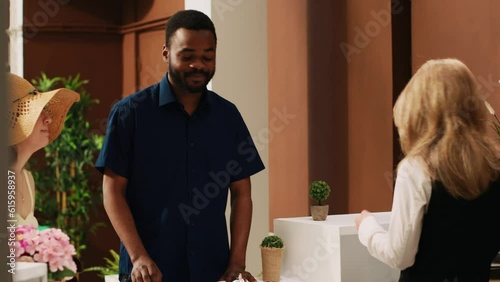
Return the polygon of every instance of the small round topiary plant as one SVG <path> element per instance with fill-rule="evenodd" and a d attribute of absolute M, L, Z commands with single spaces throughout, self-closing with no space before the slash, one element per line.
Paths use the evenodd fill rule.
<path fill-rule="evenodd" d="M 321 205 L 321 201 L 326 200 L 330 194 L 331 190 L 328 184 L 324 181 L 314 181 L 310 184 L 309 189 L 309 196 L 314 200 L 318 202 L 318 205 Z"/>
<path fill-rule="evenodd" d="M 283 248 L 284 244 L 283 240 L 278 236 L 274 235 L 269 235 L 264 238 L 261 244 L 262 247 L 275 248 Z"/>

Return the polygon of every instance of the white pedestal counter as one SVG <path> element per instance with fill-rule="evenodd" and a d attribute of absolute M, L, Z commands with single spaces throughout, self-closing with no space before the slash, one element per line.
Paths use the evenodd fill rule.
<path fill-rule="evenodd" d="M 15 274 L 12 275 L 13 279 L 13 282 L 47 282 L 47 263 L 23 262 L 17 262 L 16 267 Z"/>
<path fill-rule="evenodd" d="M 360 214 L 346 214 L 344 215 L 329 215 L 326 221 L 313 221 L 312 217 L 282 218 L 274 219 L 274 233 L 282 238 L 285 243 L 285 248 L 282 269 L 282 276 L 287 278 L 283 281 L 325 282 L 329 281 L 336 282 L 398 282 L 400 271 L 392 268 L 372 257 L 358 239 L 354 219 Z M 373 213 L 377 220 L 386 229 L 390 220 L 390 211 L 380 213 Z"/>

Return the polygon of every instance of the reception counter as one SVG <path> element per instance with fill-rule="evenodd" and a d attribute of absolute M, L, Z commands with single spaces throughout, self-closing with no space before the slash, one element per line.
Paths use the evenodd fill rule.
<path fill-rule="evenodd" d="M 358 239 L 354 219 L 360 214 L 346 214 L 344 215 L 329 215 L 325 221 L 313 221 L 311 217 L 281 218 L 274 220 L 274 233 L 282 238 L 285 243 L 285 248 L 282 269 L 283 281 L 326 282 L 326 281 L 339 282 L 398 282 L 400 271 L 393 269 L 372 257 Z M 390 212 L 372 213 L 385 229 L 388 225 L 390 220 Z"/>

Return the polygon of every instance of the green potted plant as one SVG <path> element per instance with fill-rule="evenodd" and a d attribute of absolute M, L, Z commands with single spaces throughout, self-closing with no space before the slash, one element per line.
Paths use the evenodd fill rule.
<path fill-rule="evenodd" d="M 41 77 L 32 80 L 33 85 L 39 90 L 43 92 L 63 87 L 73 90 L 80 94 L 80 100 L 71 107 L 66 118 L 64 126 L 58 138 L 44 148 L 45 154 L 44 158 L 30 158 L 30 165 L 41 168 L 32 171 L 37 186 L 36 207 L 37 217 L 41 224 L 62 229 L 71 239 L 72 244 L 76 247 L 77 258 L 81 258 L 82 253 L 86 248 L 88 234 L 103 226 L 103 222 L 96 222 L 91 219 L 92 212 L 97 210 L 98 205 L 102 203 L 100 190 L 100 181 L 93 178 L 91 174 L 96 154 L 101 149 L 104 138 L 103 136 L 92 133 L 86 113 L 91 106 L 98 103 L 98 99 L 92 99 L 84 87 L 89 81 L 81 79 L 80 75 L 64 77 L 48 77 L 45 73 L 41 73 Z"/>
<path fill-rule="evenodd" d="M 280 281 L 281 266 L 282 262 L 284 246 L 284 242 L 279 236 L 275 235 L 269 235 L 265 237 L 260 245 L 262 262 L 263 274 L 263 280 L 267 282 L 268 281 Z"/>
<path fill-rule="evenodd" d="M 83 272 L 98 272 L 98 276 L 104 278 L 104 282 L 109 282 L 118 281 L 119 263 L 119 254 L 112 249 L 111 248 L 110 253 L 112 258 L 111 259 L 106 257 L 104 258 L 105 262 L 105 266 L 95 266 L 84 269 Z"/>
<path fill-rule="evenodd" d="M 314 181 L 310 184 L 309 189 L 309 195 L 311 199 L 317 202 L 317 206 L 316 204 L 311 205 L 311 213 L 313 220 L 318 221 L 325 221 L 328 214 L 329 209 L 329 205 L 321 205 L 321 201 L 325 200 L 329 197 L 331 190 L 328 184 L 324 181 L 318 180 L 319 181 Z"/>
<path fill-rule="evenodd" d="M 484 103 L 490 114 L 494 116 L 494 119 L 491 121 L 492 125 L 491 125 L 493 129 L 494 129 L 496 134 L 500 137 L 500 121 L 497 116 L 495 111 L 491 105 L 485 100 Z"/>

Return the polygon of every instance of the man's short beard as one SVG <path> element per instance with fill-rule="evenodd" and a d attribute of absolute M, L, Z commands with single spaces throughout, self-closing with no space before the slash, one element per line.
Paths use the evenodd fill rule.
<path fill-rule="evenodd" d="M 183 90 L 188 93 L 195 94 L 202 92 L 206 89 L 206 86 L 213 76 L 213 74 L 211 75 L 207 72 L 196 71 L 185 74 L 184 81 L 183 78 L 178 74 L 180 73 L 175 72 L 171 66 L 170 61 L 169 59 L 169 63 L 168 65 L 170 77 L 177 87 L 179 87 Z M 194 74 L 194 73 L 198 74 L 202 74 L 204 75 L 206 79 L 206 83 L 203 85 L 195 88 L 191 87 L 188 85 L 186 80 L 189 75 L 190 74 Z"/>

